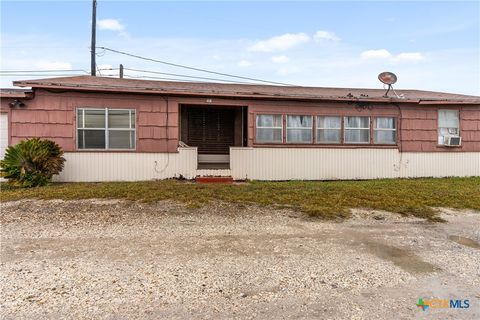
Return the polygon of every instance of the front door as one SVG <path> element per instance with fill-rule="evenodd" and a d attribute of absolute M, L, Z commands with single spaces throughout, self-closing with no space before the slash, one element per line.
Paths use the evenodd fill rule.
<path fill-rule="evenodd" d="M 187 139 L 186 144 L 190 146 L 197 146 L 199 154 L 212 155 L 228 155 L 230 146 L 234 146 L 234 138 L 235 112 L 231 109 L 195 107 L 186 107 L 187 115 Z"/>

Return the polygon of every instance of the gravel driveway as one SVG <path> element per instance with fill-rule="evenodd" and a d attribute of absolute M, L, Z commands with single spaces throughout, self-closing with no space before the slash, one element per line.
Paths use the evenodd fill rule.
<path fill-rule="evenodd" d="M 308 318 L 337 319 L 480 319 L 480 212 L 444 210 L 442 216 L 449 222 L 433 224 L 416 218 L 407 218 L 385 212 L 354 210 L 353 218 L 343 222 L 328 222 L 308 219 L 296 211 L 218 203 L 199 209 L 190 209 L 173 202 L 150 204 L 121 201 L 88 200 L 74 201 L 21 201 L 2 203 L 0 218 L 2 225 L 1 258 L 1 319 L 99 319 L 194 319 L 217 318 L 263 319 Z M 470 299 L 470 309 L 432 309 L 423 311 L 415 305 L 419 298 Z"/>

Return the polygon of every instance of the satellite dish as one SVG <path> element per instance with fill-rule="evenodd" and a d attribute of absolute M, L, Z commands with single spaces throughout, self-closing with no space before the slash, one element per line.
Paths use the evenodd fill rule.
<path fill-rule="evenodd" d="M 384 96 L 386 98 L 388 98 L 388 94 L 390 90 L 394 90 L 393 89 L 392 85 L 396 83 L 397 81 L 397 77 L 394 73 L 390 72 L 383 72 L 378 75 L 378 79 L 383 83 L 389 86 Z M 397 97 L 399 97 L 398 94 Z M 394 92 L 396 95 L 395 91 Z"/>
<path fill-rule="evenodd" d="M 383 83 L 389 85 L 395 84 L 397 81 L 397 77 L 394 73 L 390 72 L 383 72 L 378 75 L 378 79 Z"/>

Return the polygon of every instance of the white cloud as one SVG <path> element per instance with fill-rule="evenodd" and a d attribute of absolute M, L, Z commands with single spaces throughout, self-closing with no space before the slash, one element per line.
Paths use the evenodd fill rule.
<path fill-rule="evenodd" d="M 284 55 L 279 55 L 281 56 L 273 56 L 271 57 L 271 61 L 274 63 L 286 63 L 290 61 L 290 58 Z"/>
<path fill-rule="evenodd" d="M 72 67 L 71 63 L 67 62 L 59 61 L 53 61 L 43 60 L 35 63 L 35 67 L 42 70 L 70 70 L 73 68 Z"/>
<path fill-rule="evenodd" d="M 122 31 L 125 29 L 125 25 L 121 24 L 119 20 L 115 19 L 102 19 L 97 21 L 97 24 L 100 30 Z"/>
<path fill-rule="evenodd" d="M 112 65 L 110 64 L 101 64 L 97 66 L 99 70 L 100 69 L 111 69 L 112 67 Z"/>
<path fill-rule="evenodd" d="M 292 75 L 298 73 L 299 73 L 303 70 L 302 69 L 298 67 L 293 66 L 291 67 L 283 67 L 277 70 L 277 74 L 280 76 L 287 76 Z"/>
<path fill-rule="evenodd" d="M 414 62 L 418 62 L 424 60 L 425 60 L 425 56 L 421 53 L 417 52 L 413 52 L 409 53 L 401 53 L 395 56 L 395 60 L 397 61 Z"/>
<path fill-rule="evenodd" d="M 310 37 L 304 33 L 290 34 L 292 33 L 287 33 L 282 35 L 273 37 L 269 39 L 260 41 L 255 44 L 248 49 L 251 51 L 267 52 L 278 51 L 284 51 L 299 45 L 310 41 Z"/>
<path fill-rule="evenodd" d="M 392 57 L 392 55 L 388 50 L 384 49 L 381 49 L 377 50 L 368 50 L 361 53 L 361 57 L 364 59 L 384 59 Z"/>
<path fill-rule="evenodd" d="M 411 52 L 401 53 L 394 55 L 385 49 L 381 49 L 377 50 L 368 50 L 361 53 L 361 59 L 373 59 L 386 60 L 392 63 L 403 62 L 417 62 L 425 60 L 425 56 L 419 52 Z"/>
<path fill-rule="evenodd" d="M 248 67 L 252 65 L 252 63 L 250 61 L 246 60 L 242 60 L 238 62 L 238 66 L 243 67 Z"/>
<path fill-rule="evenodd" d="M 317 41 L 321 41 L 323 40 L 336 42 L 341 40 L 339 37 L 332 32 L 327 31 L 323 30 L 320 30 L 315 33 L 314 38 Z"/>

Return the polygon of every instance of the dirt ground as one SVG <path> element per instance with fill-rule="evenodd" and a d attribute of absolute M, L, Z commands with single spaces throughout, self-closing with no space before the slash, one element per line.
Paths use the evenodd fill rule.
<path fill-rule="evenodd" d="M 480 212 L 442 210 L 446 223 L 429 223 L 417 218 L 406 218 L 392 213 L 355 209 L 351 219 L 341 222 L 310 219 L 295 211 L 218 203 L 199 209 L 190 209 L 173 202 L 150 204 L 120 201 L 91 200 L 71 201 L 21 201 L 1 203 L 1 319 L 203 319 L 207 318 L 268 319 L 480 319 Z M 469 299 L 469 309 L 430 309 L 423 311 L 415 305 L 419 299 Z"/>

